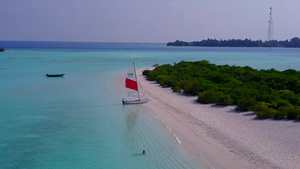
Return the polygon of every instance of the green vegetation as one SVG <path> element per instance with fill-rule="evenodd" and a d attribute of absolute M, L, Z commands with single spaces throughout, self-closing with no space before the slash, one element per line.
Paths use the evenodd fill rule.
<path fill-rule="evenodd" d="M 223 40 L 210 39 L 199 41 L 187 42 L 176 40 L 175 42 L 171 42 L 167 43 L 167 46 L 201 46 L 220 47 L 295 47 L 299 48 L 300 46 L 300 39 L 297 37 L 295 37 L 290 40 L 280 41 L 274 40 L 270 41 L 266 41 L 264 42 L 261 40 L 252 41 L 251 39 L 247 39 L 243 40 L 239 39 Z"/>
<path fill-rule="evenodd" d="M 209 61 L 202 61 L 192 62 L 180 61 L 182 62 L 172 65 L 168 64 L 166 65 L 158 66 L 152 71 L 147 70 L 142 73 L 147 76 L 147 80 L 157 81 L 162 86 L 172 87 L 174 92 L 182 92 L 186 95 L 191 95 L 198 96 L 197 101 L 203 103 L 213 103 L 224 106 L 231 105 L 236 105 L 236 109 L 239 111 L 255 111 L 257 119 L 266 119 L 270 118 L 277 119 L 293 119 L 300 120 L 300 72 L 295 70 L 290 69 L 283 71 L 278 71 L 274 69 L 266 70 L 257 70 L 248 66 L 244 67 L 224 65 L 217 65 L 209 63 Z"/>

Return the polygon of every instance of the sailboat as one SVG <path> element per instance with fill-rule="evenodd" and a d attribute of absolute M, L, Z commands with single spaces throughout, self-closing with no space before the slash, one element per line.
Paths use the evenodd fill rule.
<path fill-rule="evenodd" d="M 136 73 L 134 61 L 132 65 L 129 69 L 126 76 L 125 81 L 125 86 L 127 94 L 127 99 L 123 98 L 122 99 L 122 103 L 125 104 L 141 104 L 149 102 L 149 99 L 147 98 L 142 98 L 140 95 L 140 93 L 138 85 Z"/>

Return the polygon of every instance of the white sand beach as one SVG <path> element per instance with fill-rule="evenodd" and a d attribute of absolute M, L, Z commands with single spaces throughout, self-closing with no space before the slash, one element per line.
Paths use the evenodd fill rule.
<path fill-rule="evenodd" d="M 211 169 L 297 169 L 300 165 L 300 123 L 293 121 L 258 120 L 249 112 L 239 112 L 235 111 L 234 106 L 221 107 L 210 104 L 201 104 L 196 102 L 197 97 L 190 97 L 177 93 L 172 92 L 171 88 L 163 88 L 155 82 L 147 81 L 142 75 L 143 68 L 136 72 L 144 95 L 152 101 L 144 105 L 156 112 L 155 116 L 161 120 L 165 126 L 169 126 L 171 134 L 177 136 L 179 144 L 184 147 L 189 154 L 196 160 L 204 164 Z"/>

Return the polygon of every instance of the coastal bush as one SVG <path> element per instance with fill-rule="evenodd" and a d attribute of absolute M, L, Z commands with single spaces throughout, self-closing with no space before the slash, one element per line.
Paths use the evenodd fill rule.
<path fill-rule="evenodd" d="M 159 75 L 156 80 L 161 86 L 170 86 L 170 79 L 169 81 L 170 77 L 169 76 L 161 75 Z"/>
<path fill-rule="evenodd" d="M 142 74 L 145 76 L 149 76 L 148 75 L 150 72 L 150 70 L 144 70 Z"/>
<path fill-rule="evenodd" d="M 223 95 L 219 98 L 218 98 L 216 103 L 217 105 L 221 105 L 226 106 L 231 105 L 235 102 L 234 101 L 230 96 L 231 95 Z"/>
<path fill-rule="evenodd" d="M 286 100 L 292 104 L 295 105 L 299 105 L 299 98 L 298 96 L 294 94 L 295 93 L 289 90 L 280 90 L 277 92 L 281 99 L 282 98 L 284 100 Z"/>
<path fill-rule="evenodd" d="M 267 102 L 271 105 L 269 107 L 275 108 L 276 109 L 280 109 L 282 107 L 289 107 L 294 105 L 292 104 L 287 100 L 285 100 L 279 97 L 273 97 L 274 99 Z"/>
<path fill-rule="evenodd" d="M 197 93 L 195 90 L 196 85 L 197 87 L 197 82 L 195 81 L 190 81 L 188 82 L 184 85 L 183 90 L 185 95 L 196 95 Z"/>
<path fill-rule="evenodd" d="M 237 105 L 236 109 L 239 111 L 249 111 L 253 110 L 253 107 L 256 102 L 255 98 L 254 97 L 250 97 L 250 96 L 248 97 L 243 97 L 237 100 L 237 104 L 236 107 Z"/>
<path fill-rule="evenodd" d="M 208 90 L 198 94 L 198 98 L 197 100 L 202 103 L 207 104 L 212 103 L 216 103 L 221 96 L 223 95 L 222 92 L 216 91 L 212 89 Z"/>
<path fill-rule="evenodd" d="M 300 114 L 298 114 L 296 120 L 300 121 Z"/>
<path fill-rule="evenodd" d="M 173 88 L 173 92 L 181 92 L 182 89 L 180 88 L 182 87 L 176 86 Z"/>
<path fill-rule="evenodd" d="M 253 106 L 256 102 L 256 91 L 252 89 L 244 87 L 239 87 L 241 88 L 234 89 L 234 94 L 232 94 L 235 100 L 236 105 L 236 109 L 239 111 L 249 111 L 253 110 Z"/>
<path fill-rule="evenodd" d="M 297 117 L 300 113 L 300 111 L 299 107 L 294 106 L 292 105 L 288 105 L 290 106 L 280 107 L 278 111 L 274 116 L 274 119 L 297 119 Z"/>
<path fill-rule="evenodd" d="M 259 119 L 266 119 L 273 118 L 274 116 L 277 112 L 278 111 L 272 108 L 269 108 L 266 103 L 260 102 L 255 105 L 254 106 L 254 110 L 256 114 L 256 117 Z"/>
<path fill-rule="evenodd" d="M 226 80 L 225 78 L 224 85 L 224 86 L 233 87 L 235 86 L 236 87 L 242 86 L 243 83 L 235 78 L 227 78 Z"/>
<path fill-rule="evenodd" d="M 217 84 L 209 80 L 208 80 L 201 78 L 197 81 L 199 81 L 198 84 L 198 86 L 197 86 L 199 89 L 198 88 L 199 92 L 201 92 L 211 89 L 217 90 L 218 89 Z"/>
<path fill-rule="evenodd" d="M 143 74 L 147 76 L 147 80 L 154 80 L 161 84 L 159 85 L 172 87 L 174 92 L 184 92 L 185 95 L 193 95 L 198 96 L 197 101 L 204 103 L 214 103 L 220 105 L 236 105 L 236 109 L 240 111 L 257 111 L 259 118 L 270 118 L 282 119 L 287 117 L 290 119 L 294 119 L 298 118 L 298 112 L 285 108 L 290 107 L 296 107 L 300 106 L 300 72 L 295 70 L 289 69 L 281 72 L 274 69 L 264 70 L 257 70 L 248 66 L 242 67 L 239 66 L 219 65 L 212 64 L 205 60 L 203 61 L 192 62 L 182 61 L 178 63 L 157 66 L 153 71 L 144 71 Z M 260 104 L 264 102 L 263 106 Z"/>
<path fill-rule="evenodd" d="M 281 120 L 285 119 L 286 115 L 286 114 L 285 110 L 280 109 L 274 114 L 273 119 L 277 120 Z"/>
<path fill-rule="evenodd" d="M 286 111 L 286 113 L 287 119 L 293 120 L 291 119 L 296 119 L 299 114 L 300 114 L 300 110 L 299 107 L 291 106 L 289 107 L 287 107 L 285 111 Z"/>

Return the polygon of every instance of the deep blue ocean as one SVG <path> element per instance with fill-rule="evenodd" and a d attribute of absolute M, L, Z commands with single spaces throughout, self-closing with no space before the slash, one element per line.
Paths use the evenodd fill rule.
<path fill-rule="evenodd" d="M 258 69 L 267 69 L 274 68 L 278 70 L 295 69 L 300 71 L 300 49 L 290 48 L 232 48 L 202 47 L 169 47 L 161 43 L 98 43 L 76 42 L 18 42 L 0 41 L 0 47 L 6 48 L 5 52 L 0 52 L 0 168 L 7 169 L 78 169 L 115 169 L 120 168 L 141 169 L 150 169 L 157 168 L 162 169 L 203 168 L 199 162 L 190 157 L 159 120 L 152 116 L 153 112 L 142 105 L 122 106 L 120 90 L 115 83 L 115 77 L 118 73 L 127 71 L 134 60 L 136 68 L 149 67 L 155 64 L 172 64 L 183 60 L 188 61 L 207 60 L 214 64 L 223 65 L 249 66 Z M 65 73 L 63 78 L 45 78 L 46 73 Z M 147 150 L 145 155 L 140 155 L 143 149 Z"/>

